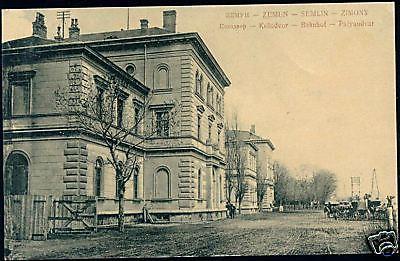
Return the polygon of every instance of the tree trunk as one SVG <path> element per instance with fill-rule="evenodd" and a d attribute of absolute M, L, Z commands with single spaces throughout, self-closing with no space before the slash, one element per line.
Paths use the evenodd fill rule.
<path fill-rule="evenodd" d="M 118 202 L 119 207 L 118 210 L 118 228 L 119 232 L 124 232 L 124 193 L 123 193 L 120 188 L 120 192 L 117 194 L 119 195 Z"/>
<path fill-rule="evenodd" d="M 238 205 L 239 203 L 239 209 L 238 207 L 239 211 L 239 214 L 241 214 L 241 206 L 242 200 L 239 199 Z"/>

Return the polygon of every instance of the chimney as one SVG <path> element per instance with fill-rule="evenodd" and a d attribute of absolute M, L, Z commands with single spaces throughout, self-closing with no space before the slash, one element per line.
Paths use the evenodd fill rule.
<path fill-rule="evenodd" d="M 250 129 L 250 133 L 253 134 L 255 134 L 255 124 L 252 124 Z"/>
<path fill-rule="evenodd" d="M 36 18 L 34 22 L 32 22 L 33 28 L 33 35 L 36 36 L 43 38 L 47 38 L 47 27 L 46 27 L 44 19 L 46 17 L 41 13 L 37 12 L 36 14 Z"/>
<path fill-rule="evenodd" d="M 148 29 L 148 25 L 149 23 L 147 19 L 141 19 L 140 22 L 140 28 L 143 29 Z"/>
<path fill-rule="evenodd" d="M 74 39 L 79 40 L 80 30 L 80 28 L 78 26 L 78 19 L 71 19 L 71 25 L 69 29 L 69 38 L 70 38 Z"/>
<path fill-rule="evenodd" d="M 176 31 L 176 10 L 169 10 L 167 11 L 163 11 L 163 28 L 173 33 L 177 32 Z"/>

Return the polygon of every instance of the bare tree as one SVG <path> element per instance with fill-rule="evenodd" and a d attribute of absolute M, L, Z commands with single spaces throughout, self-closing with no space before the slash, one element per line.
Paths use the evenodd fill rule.
<path fill-rule="evenodd" d="M 94 135 L 104 143 L 108 149 L 109 155 L 106 162 L 114 169 L 116 181 L 116 192 L 118 199 L 118 231 L 124 232 L 124 197 L 126 184 L 131 178 L 134 172 L 138 171 L 140 167 L 139 163 L 140 155 L 139 149 L 143 144 L 147 140 L 155 134 L 164 134 L 176 125 L 177 105 L 175 101 L 163 102 L 170 104 L 174 104 L 173 108 L 158 118 L 156 123 L 151 117 L 150 121 L 146 121 L 146 115 L 149 115 L 148 110 L 152 96 L 152 90 L 148 94 L 138 95 L 140 102 L 140 107 L 135 106 L 133 102 L 123 102 L 123 96 L 128 94 L 129 84 L 133 84 L 120 79 L 114 75 L 108 75 L 105 80 L 106 84 L 106 88 L 96 88 L 93 83 L 87 88 L 83 88 L 76 90 L 61 88 L 55 91 L 56 102 L 59 110 L 65 113 L 68 117 L 70 122 L 74 122 L 82 131 Z M 143 125 L 143 131 L 138 131 Z"/>
<path fill-rule="evenodd" d="M 227 123 L 226 145 L 227 175 L 227 181 L 228 193 L 230 193 L 229 188 L 234 189 L 235 195 L 235 200 L 238 204 L 239 213 L 241 213 L 241 208 L 243 199 L 248 189 L 248 185 L 246 181 L 246 175 L 245 171 L 246 163 L 246 155 L 244 150 L 243 143 L 239 138 L 239 131 L 237 117 L 235 117 L 232 130 Z"/>
<path fill-rule="evenodd" d="M 330 196 L 335 192 L 337 185 L 337 179 L 335 174 L 327 170 L 320 170 L 316 171 L 312 181 L 313 182 L 313 186 L 312 186 L 315 190 L 315 196 L 318 201 L 323 202 L 324 202 L 329 199 Z"/>
<path fill-rule="evenodd" d="M 275 161 L 273 166 L 275 186 L 274 187 L 274 195 L 275 201 L 279 203 L 280 205 L 285 204 L 287 204 L 291 199 L 291 181 L 292 177 L 290 175 L 289 171 L 284 164 L 281 163 L 277 161 Z"/>
<path fill-rule="evenodd" d="M 225 126 L 225 130 L 226 136 L 225 134 L 226 142 L 226 171 L 225 176 L 226 182 L 226 188 L 227 198 L 228 202 L 232 202 L 232 191 L 233 193 L 236 186 L 235 183 L 235 175 L 234 168 L 235 170 L 234 161 L 234 155 L 233 150 L 229 145 L 230 140 L 229 135 L 231 135 L 229 128 L 228 122 L 226 122 Z"/>

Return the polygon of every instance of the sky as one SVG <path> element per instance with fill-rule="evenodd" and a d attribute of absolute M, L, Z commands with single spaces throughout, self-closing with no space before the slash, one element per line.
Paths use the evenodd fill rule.
<path fill-rule="evenodd" d="M 372 169 L 376 169 L 378 184 L 381 196 L 397 195 L 395 88 L 394 37 L 394 4 L 273 5 L 213 6 L 129 8 L 129 29 L 140 28 L 139 19 L 147 18 L 150 26 L 162 27 L 162 10 L 177 10 L 177 32 L 198 32 L 232 83 L 225 91 L 225 114 L 228 119 L 237 112 L 241 129 L 249 130 L 251 124 L 256 124 L 256 134 L 270 139 L 275 146 L 274 157 L 299 175 L 309 176 L 314 168 L 328 169 L 338 176 L 338 196 L 350 195 L 350 176 L 361 176 L 361 192 L 366 193 L 371 191 Z M 45 15 L 49 38 L 53 38 L 57 28 L 56 12 L 64 9 L 49 9 L 31 10 L 2 10 L 2 42 L 31 35 L 35 12 L 40 11 Z M 113 31 L 127 28 L 127 8 L 99 8 L 95 9 L 70 9 L 72 18 L 77 18 L 82 33 Z M 363 27 L 344 27 L 338 25 L 340 19 L 344 23 L 355 21 L 369 23 L 373 22 L 373 26 Z M 323 23 L 326 20 L 328 28 L 301 27 L 302 22 Z M 311 15 L 313 10 L 325 10 L 329 11 L 329 16 L 301 16 L 306 12 Z M 284 29 L 266 28 L 271 25 L 288 23 L 288 27 Z M 342 10 L 352 11 L 357 9 L 357 15 L 341 16 Z M 248 17 L 232 18 L 232 14 L 237 17 L 239 13 L 248 13 Z M 270 17 L 264 18 L 264 14 L 285 16 L 286 10 L 287 17 Z M 273 11 L 281 13 L 267 13 Z"/>

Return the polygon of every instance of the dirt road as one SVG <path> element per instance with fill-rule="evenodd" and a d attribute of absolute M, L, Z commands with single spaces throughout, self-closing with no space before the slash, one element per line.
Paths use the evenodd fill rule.
<path fill-rule="evenodd" d="M 378 229 L 385 227 L 383 223 L 367 221 L 350 221 L 327 219 L 321 211 L 315 212 L 275 213 L 268 213 L 240 216 L 234 220 L 228 219 L 217 221 L 192 224 L 144 225 L 138 225 L 128 228 L 124 234 L 109 230 L 86 236 L 79 236 L 43 241 L 33 241 L 17 242 L 14 246 L 15 258 L 32 259 L 124 257 L 177 256 L 244 255 L 320 254 L 361 253 L 371 253 L 366 243 L 366 236 Z"/>

